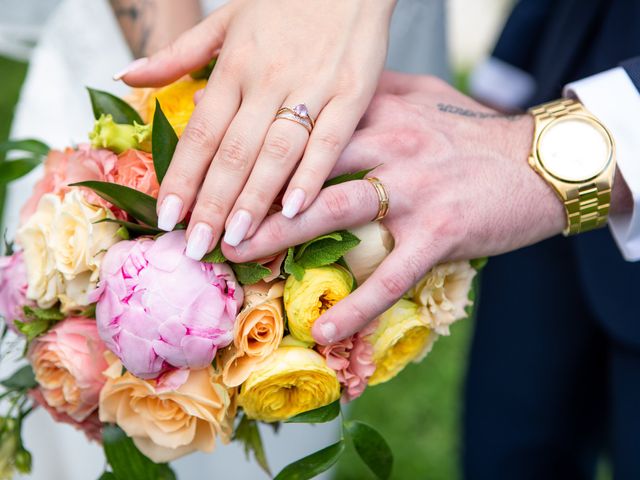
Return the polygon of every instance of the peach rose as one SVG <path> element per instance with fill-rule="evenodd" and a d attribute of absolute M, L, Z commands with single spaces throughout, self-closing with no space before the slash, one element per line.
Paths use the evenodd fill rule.
<path fill-rule="evenodd" d="M 46 334 L 37 338 L 31 346 L 29 356 L 42 396 L 47 404 L 58 413 L 69 416 L 73 421 L 81 423 L 89 418 L 98 406 L 100 391 L 106 380 L 102 373 L 107 367 L 104 355 L 106 348 L 99 337 L 95 321 L 87 318 L 73 317 L 60 322 Z"/>
<path fill-rule="evenodd" d="M 236 399 L 235 390 L 229 390 L 221 382 L 220 375 L 211 367 L 198 370 L 174 370 L 154 380 L 142 380 L 128 372 L 122 373 L 122 364 L 112 355 L 108 355 L 110 366 L 104 374 L 109 378 L 100 395 L 100 420 L 106 423 L 116 423 L 132 439 L 139 450 L 155 462 L 162 463 L 171 461 L 195 451 L 211 452 L 215 449 L 216 435 L 225 443 L 230 443 L 236 411 Z"/>
<path fill-rule="evenodd" d="M 156 175 L 152 155 L 148 153 L 132 149 L 124 152 L 118 156 L 117 163 L 117 167 L 107 180 L 142 192 L 155 198 L 158 196 L 159 186 Z"/>
<path fill-rule="evenodd" d="M 255 285 L 245 287 L 245 295 L 244 308 L 237 317 L 234 327 L 234 343 L 222 352 L 223 378 L 224 383 L 231 387 L 239 386 L 247 379 L 254 368 L 262 363 L 278 346 L 283 338 L 284 330 L 283 305 L 282 300 L 284 285 L 284 281 L 271 284 L 261 282 Z"/>

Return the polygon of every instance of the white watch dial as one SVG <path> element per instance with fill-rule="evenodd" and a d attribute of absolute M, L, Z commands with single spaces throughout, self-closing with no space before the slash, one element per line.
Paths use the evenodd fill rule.
<path fill-rule="evenodd" d="M 575 116 L 570 116 L 565 118 L 561 118 L 547 126 L 540 136 L 538 143 L 538 153 L 540 160 L 547 171 L 561 180 L 572 182 L 581 182 L 595 177 L 604 170 L 610 161 L 611 153 L 611 141 L 606 131 L 599 125 L 589 119 Z"/>

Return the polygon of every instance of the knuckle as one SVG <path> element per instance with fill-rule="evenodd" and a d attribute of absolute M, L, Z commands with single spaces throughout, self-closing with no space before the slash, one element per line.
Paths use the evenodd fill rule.
<path fill-rule="evenodd" d="M 238 137 L 234 137 L 230 141 L 224 142 L 220 149 L 220 153 L 219 164 L 224 168 L 232 172 L 243 171 L 247 168 L 249 161 L 248 149 L 244 140 Z"/>
<path fill-rule="evenodd" d="M 351 210 L 351 202 L 349 196 L 341 189 L 335 189 L 333 190 L 328 190 L 323 197 L 323 206 L 332 220 L 337 221 L 344 219 Z"/>
<path fill-rule="evenodd" d="M 406 273 L 396 273 L 388 275 L 381 283 L 382 288 L 386 298 L 390 300 L 394 300 L 401 297 L 407 289 L 407 282 L 405 278 Z"/>
<path fill-rule="evenodd" d="M 314 142 L 315 146 L 323 151 L 334 155 L 338 155 L 341 149 L 342 143 L 340 136 L 334 132 L 325 132 L 317 136 Z"/>
<path fill-rule="evenodd" d="M 193 118 L 184 131 L 182 137 L 186 142 L 195 145 L 204 149 L 213 151 L 217 143 L 217 137 L 207 126 L 204 121 Z"/>
<path fill-rule="evenodd" d="M 285 233 L 283 225 L 277 219 L 274 221 L 265 222 L 266 238 L 267 236 L 267 243 L 272 243 L 272 242 L 276 243 L 285 237 Z"/>
<path fill-rule="evenodd" d="M 197 207 L 201 214 L 207 217 L 221 217 L 226 213 L 225 204 L 222 198 L 214 194 L 207 194 L 199 196 L 197 203 Z"/>
<path fill-rule="evenodd" d="M 264 145 L 264 153 L 270 157 L 276 159 L 288 159 L 293 151 L 293 146 L 290 140 L 285 137 L 281 135 L 274 135 L 267 139 Z"/>

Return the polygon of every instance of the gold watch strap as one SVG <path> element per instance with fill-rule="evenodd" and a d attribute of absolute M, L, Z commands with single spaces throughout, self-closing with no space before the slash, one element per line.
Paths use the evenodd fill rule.
<path fill-rule="evenodd" d="M 559 192 L 563 199 L 567 215 L 567 226 L 563 232 L 565 236 L 581 233 L 604 226 L 608 220 L 611 198 L 611 182 L 597 180 L 586 184 L 571 186 L 567 183 L 564 184 L 569 187 L 563 192 Z M 528 110 L 539 121 L 550 121 L 571 114 L 578 114 L 593 117 L 578 101 L 571 99 L 563 99 L 539 105 Z"/>

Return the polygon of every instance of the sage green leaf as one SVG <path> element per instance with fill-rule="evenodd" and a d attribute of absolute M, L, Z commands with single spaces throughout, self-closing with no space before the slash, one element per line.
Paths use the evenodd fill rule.
<path fill-rule="evenodd" d="M 33 320 L 45 320 L 55 322 L 62 321 L 65 317 L 65 315 L 61 313 L 59 309 L 55 307 L 53 307 L 46 309 L 36 307 L 24 306 L 23 310 L 26 317 Z"/>
<path fill-rule="evenodd" d="M 360 240 L 353 234 L 345 230 L 338 232 L 340 235 L 340 241 L 327 235 L 316 240 L 312 240 L 304 249 L 302 254 L 298 255 L 297 251 L 295 260 L 298 265 L 305 269 L 316 268 L 334 263 L 350 250 L 359 244 Z"/>
<path fill-rule="evenodd" d="M 156 235 L 161 234 L 166 232 L 159 229 L 139 224 L 118 219 L 105 218 L 94 223 L 114 223 L 126 228 L 130 233 L 136 234 L 136 236 L 143 235 Z"/>
<path fill-rule="evenodd" d="M 329 239 L 337 241 L 341 241 L 343 238 L 340 232 L 334 232 L 317 237 L 296 247 L 296 258 L 300 258 L 304 253 L 306 251 L 307 247 L 317 242 L 327 239 Z"/>
<path fill-rule="evenodd" d="M 158 100 L 156 98 L 156 106 L 153 120 L 152 141 L 152 152 L 155 172 L 160 185 L 168 169 L 174 154 L 178 141 L 178 137 L 165 115 Z"/>
<path fill-rule="evenodd" d="M 128 213 L 138 220 L 153 228 L 157 228 L 156 199 L 134 189 L 113 183 L 96 181 L 86 181 L 69 185 L 89 188 L 102 198 Z"/>
<path fill-rule="evenodd" d="M 391 450 L 386 441 L 379 432 L 372 427 L 364 423 L 357 421 L 349 421 L 344 423 L 344 428 L 348 431 L 356 451 L 360 457 L 376 477 L 381 480 L 387 480 L 390 476 L 393 464 L 393 455 Z"/>
<path fill-rule="evenodd" d="M 470 260 L 470 263 L 471 267 L 478 271 L 482 270 L 487 264 L 489 260 L 488 257 L 483 257 L 479 258 Z"/>
<path fill-rule="evenodd" d="M 32 341 L 39 336 L 47 332 L 52 326 L 54 322 L 42 319 L 27 322 L 23 322 L 18 320 L 13 321 L 16 328 L 21 334 L 25 336 L 28 343 Z"/>
<path fill-rule="evenodd" d="M 175 474 L 167 464 L 157 464 L 152 461 L 141 453 L 136 447 L 131 439 L 118 427 L 114 425 L 105 425 L 103 429 L 103 445 L 106 457 L 112 470 L 113 474 L 117 480 L 176 480 Z"/>
<path fill-rule="evenodd" d="M 295 261 L 295 250 L 292 246 L 288 251 L 284 264 L 284 270 L 286 274 L 293 275 L 300 282 L 304 276 L 305 270 Z"/>
<path fill-rule="evenodd" d="M 243 443 L 245 454 L 248 461 L 250 457 L 251 452 L 259 465 L 270 478 L 272 476 L 266 457 L 260 432 L 256 421 L 250 419 L 245 415 L 243 415 L 234 433 L 233 440 L 238 441 Z"/>
<path fill-rule="evenodd" d="M 340 404 L 340 400 L 337 401 L 322 407 L 316 409 L 301 413 L 287 420 L 285 423 L 323 423 L 331 421 L 338 417 L 341 411 Z"/>
<path fill-rule="evenodd" d="M 26 391 L 34 388 L 38 386 L 33 369 L 32 369 L 31 365 L 26 365 L 15 372 L 7 379 L 0 381 L 0 385 L 10 390 L 19 390 Z"/>
<path fill-rule="evenodd" d="M 34 157 L 30 158 L 26 157 L 24 158 L 0 162 L 0 183 L 8 183 L 24 176 L 33 170 L 37 166 L 41 164 L 41 160 Z"/>
<path fill-rule="evenodd" d="M 36 139 L 24 139 L 22 140 L 11 140 L 0 143 L 0 152 L 19 151 L 28 152 L 40 156 L 47 156 L 51 148 L 48 145 L 41 141 Z"/>
<path fill-rule="evenodd" d="M 207 263 L 225 263 L 227 260 L 222 252 L 220 243 L 219 242 L 215 249 L 210 252 L 203 257 L 201 261 Z"/>
<path fill-rule="evenodd" d="M 357 172 L 343 174 L 328 180 L 325 182 L 322 188 L 325 188 L 347 182 L 352 181 L 365 179 L 364 178 L 371 172 L 376 168 L 378 168 L 380 165 L 369 169 L 362 170 Z"/>
<path fill-rule="evenodd" d="M 133 125 L 134 123 L 144 124 L 144 122 L 136 110 L 123 100 L 107 92 L 93 89 L 87 87 L 90 97 L 93 111 L 95 119 L 98 120 L 103 115 L 112 115 L 114 122 L 118 124 L 128 124 Z"/>
<path fill-rule="evenodd" d="M 323 472 L 331 468 L 338 460 L 345 448 L 345 443 L 343 439 L 336 443 L 325 448 L 299 460 L 285 467 L 275 478 L 275 480 L 306 480 L 311 479 Z"/>
<path fill-rule="evenodd" d="M 244 285 L 252 285 L 258 282 L 270 274 L 271 274 L 271 270 L 257 263 L 249 262 L 250 263 L 230 264 L 239 282 Z"/>

